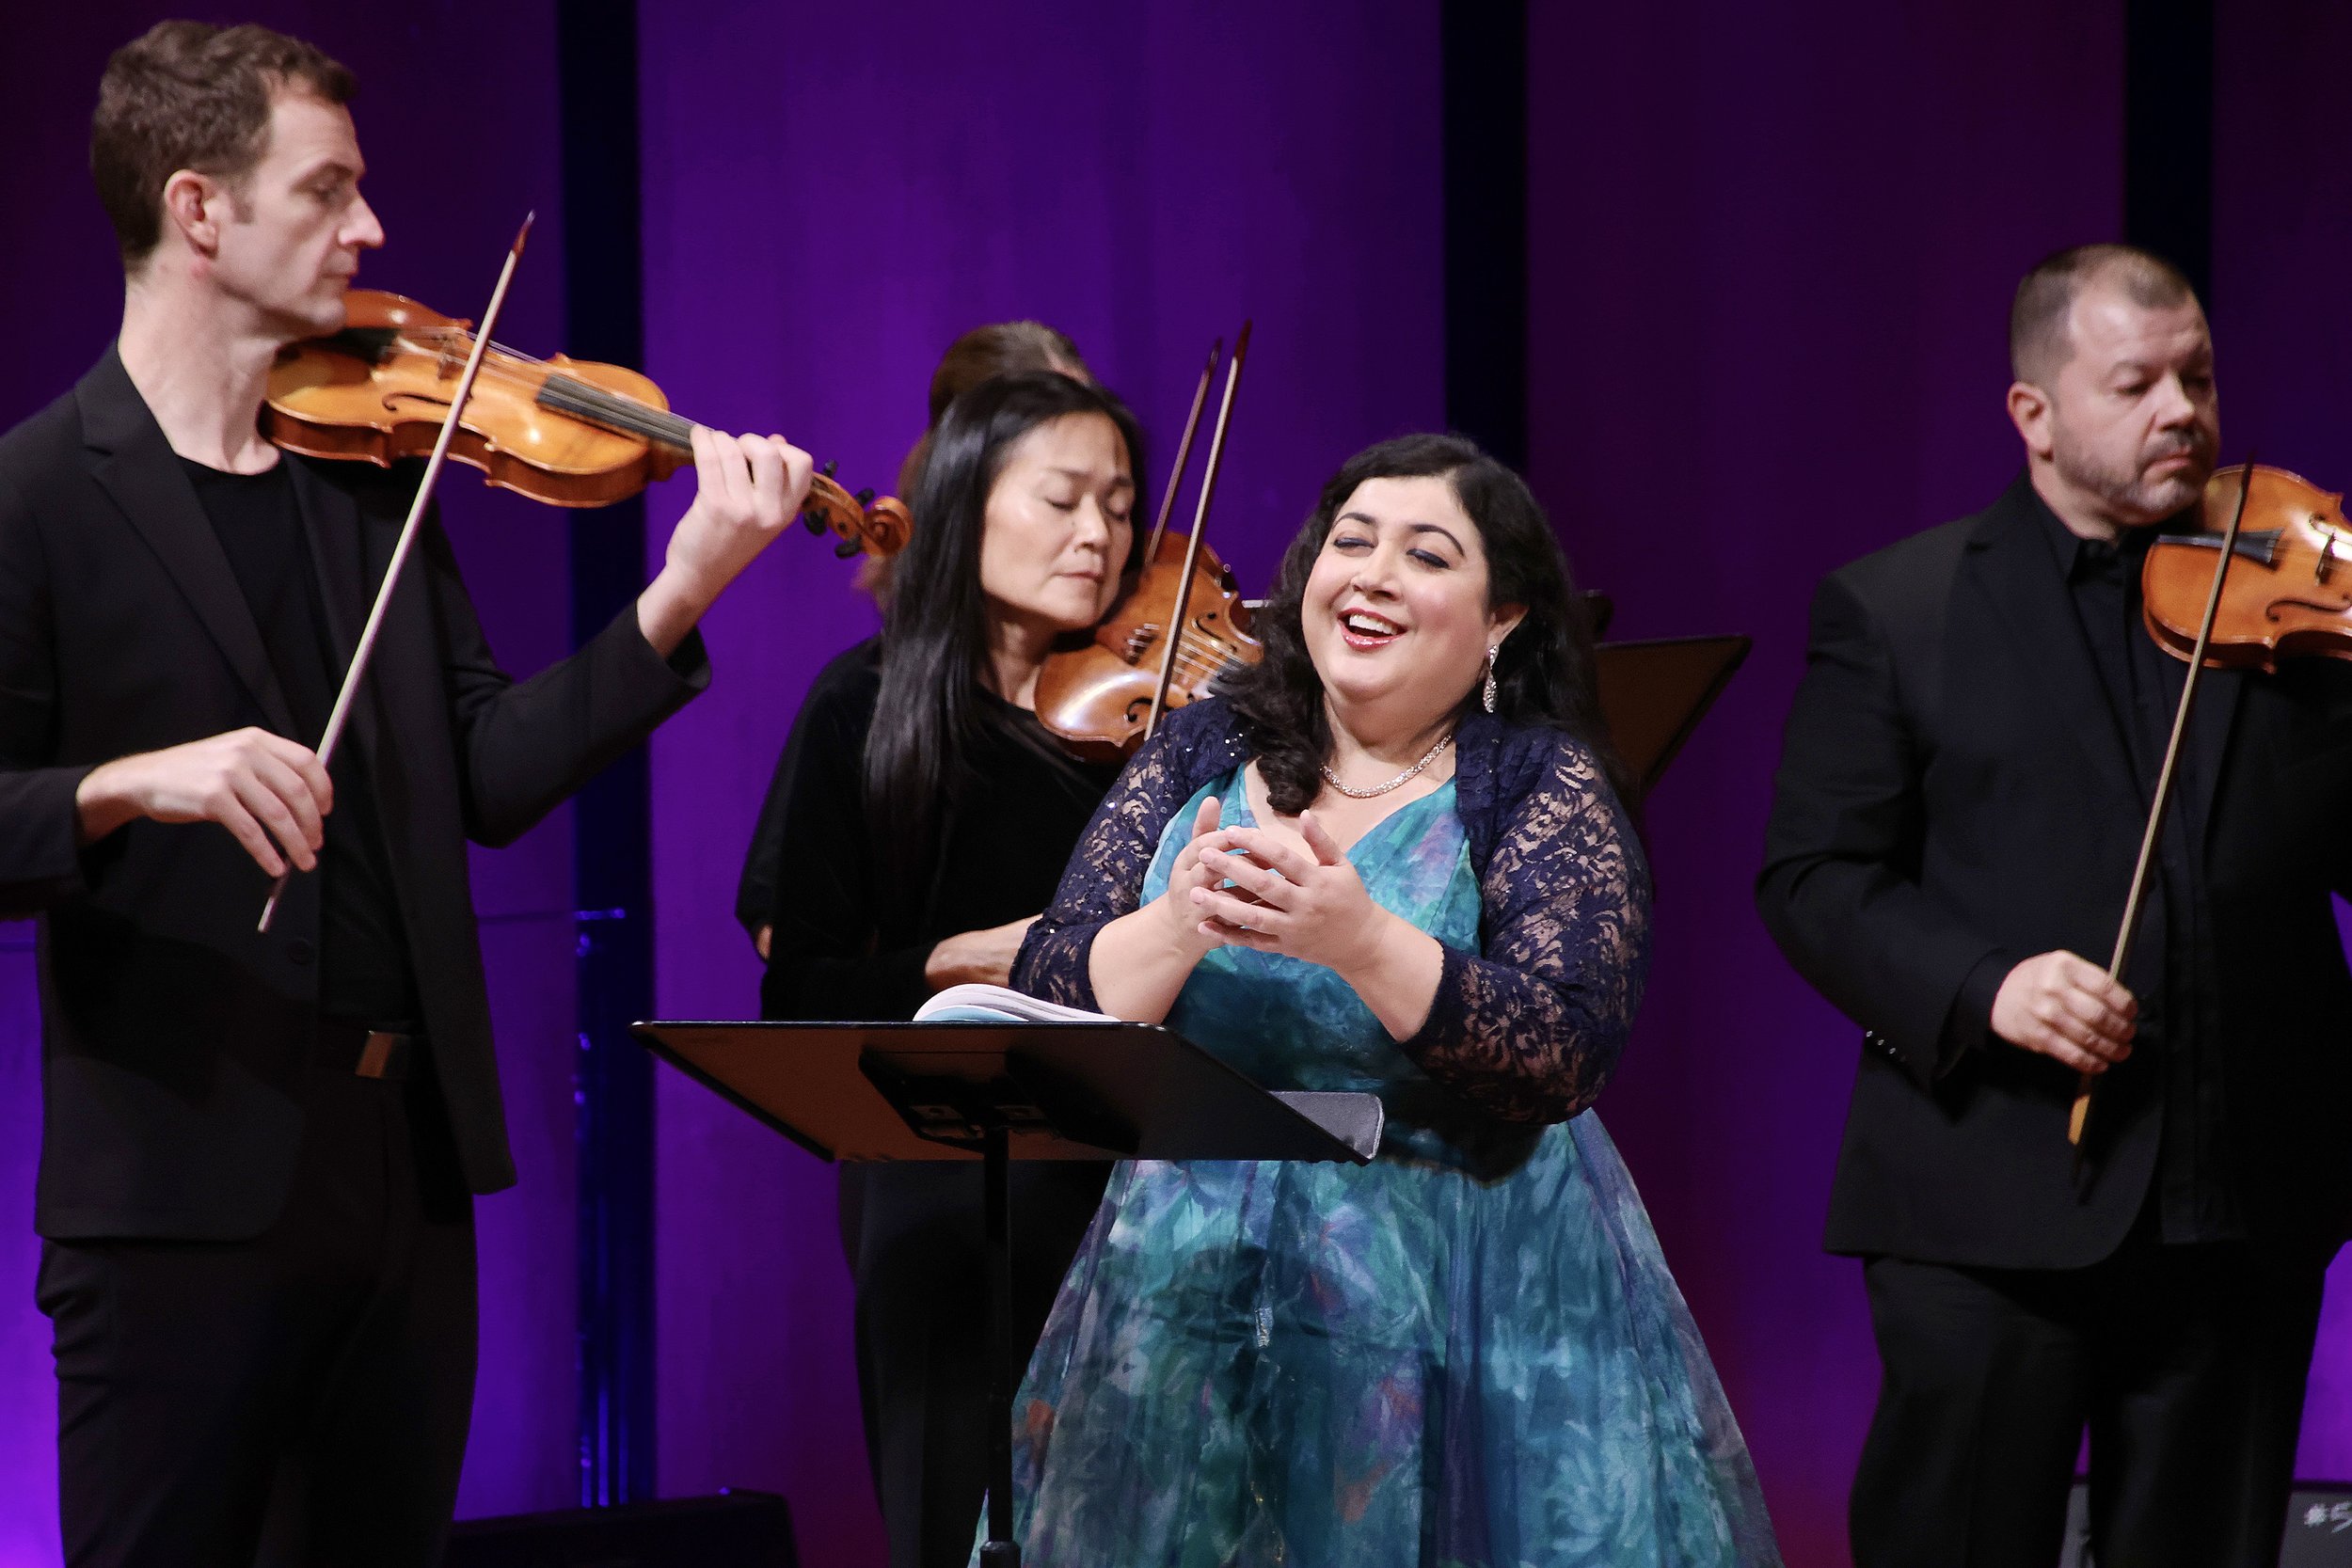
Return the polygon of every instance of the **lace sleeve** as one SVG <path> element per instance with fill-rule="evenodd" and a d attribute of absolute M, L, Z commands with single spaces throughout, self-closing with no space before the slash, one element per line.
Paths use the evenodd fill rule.
<path fill-rule="evenodd" d="M 1639 846 L 1588 753 L 1563 742 L 1536 784 L 1503 818 L 1482 886 L 1486 937 L 1481 958 L 1449 949 L 1428 1021 L 1404 1049 L 1430 1074 L 1497 1118 L 1528 1124 L 1564 1120 L 1588 1107 L 1613 1072 L 1640 1000 L 1648 955 L 1649 887 Z"/>
<path fill-rule="evenodd" d="M 1028 930 L 1011 974 L 1013 988 L 1049 1002 L 1090 1009 L 1099 1008 L 1089 971 L 1093 939 L 1105 925 L 1139 908 L 1141 886 L 1167 823 L 1187 799 L 1204 760 L 1184 743 L 1188 726 L 1171 721 L 1132 758 L 1096 813 L 1068 863 L 1052 903 Z M 1231 746 L 1218 743 L 1208 749 L 1221 753 Z"/>

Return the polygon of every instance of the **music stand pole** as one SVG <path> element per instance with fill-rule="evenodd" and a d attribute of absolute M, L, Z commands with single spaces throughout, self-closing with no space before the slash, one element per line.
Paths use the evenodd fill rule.
<path fill-rule="evenodd" d="M 1011 1443 L 1012 1406 L 1017 1384 L 1013 1352 L 1009 1132 L 1001 1119 L 993 1119 L 986 1127 L 983 1143 L 985 1233 L 990 1273 L 991 1341 L 993 1361 L 990 1409 L 990 1481 L 988 1493 L 989 1538 L 978 1554 L 982 1568 L 1020 1568 L 1021 1555 L 1014 1530 Z"/>

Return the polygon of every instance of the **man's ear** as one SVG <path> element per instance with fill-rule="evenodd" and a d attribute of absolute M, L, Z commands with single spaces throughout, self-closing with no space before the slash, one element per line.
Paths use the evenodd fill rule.
<path fill-rule="evenodd" d="M 164 225 L 178 233 L 192 251 L 208 258 L 216 254 L 230 199 L 227 190 L 210 177 L 189 169 L 175 170 L 162 189 Z"/>
<path fill-rule="evenodd" d="M 2054 451 L 2054 437 L 2051 428 L 2053 406 L 2051 396 L 2040 386 L 2020 380 L 2012 383 L 2007 394 L 2007 411 L 2029 453 L 2038 460 L 2048 462 Z"/>

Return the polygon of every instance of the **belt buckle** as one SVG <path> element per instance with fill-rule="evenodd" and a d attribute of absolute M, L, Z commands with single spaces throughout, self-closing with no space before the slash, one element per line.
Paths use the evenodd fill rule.
<path fill-rule="evenodd" d="M 365 1038 L 354 1070 L 358 1077 L 381 1080 L 389 1076 L 406 1041 L 405 1036 L 384 1031 L 371 1031 Z"/>

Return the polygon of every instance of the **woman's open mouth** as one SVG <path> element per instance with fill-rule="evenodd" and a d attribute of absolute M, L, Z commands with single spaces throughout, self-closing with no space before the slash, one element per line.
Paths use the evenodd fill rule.
<path fill-rule="evenodd" d="M 1405 628 L 1375 613 L 1361 610 L 1349 610 L 1339 616 L 1344 642 L 1351 648 L 1369 650 L 1386 646 L 1403 634 Z"/>

